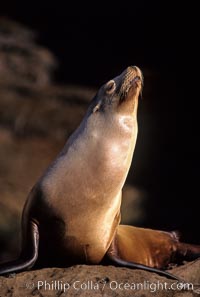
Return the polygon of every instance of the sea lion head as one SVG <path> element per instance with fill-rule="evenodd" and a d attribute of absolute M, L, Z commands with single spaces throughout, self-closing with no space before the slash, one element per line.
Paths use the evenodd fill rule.
<path fill-rule="evenodd" d="M 143 82 L 143 76 L 141 70 L 136 66 L 130 66 L 123 71 L 120 75 L 110 80 L 101 87 L 98 92 L 93 101 L 92 109 L 92 113 L 102 112 L 106 113 L 115 112 L 124 114 L 128 114 L 135 113 L 137 108 L 137 101 L 142 88 Z"/>

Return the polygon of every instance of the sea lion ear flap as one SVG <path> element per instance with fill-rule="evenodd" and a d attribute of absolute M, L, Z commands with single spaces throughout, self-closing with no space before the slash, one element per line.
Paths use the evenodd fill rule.
<path fill-rule="evenodd" d="M 101 107 L 102 103 L 102 101 L 99 101 L 93 109 L 93 113 L 95 113 L 99 111 Z"/>

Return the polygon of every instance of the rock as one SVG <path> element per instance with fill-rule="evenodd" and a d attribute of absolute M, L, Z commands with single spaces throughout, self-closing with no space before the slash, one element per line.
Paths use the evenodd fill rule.
<path fill-rule="evenodd" d="M 0 296 L 5 297 L 10 297 L 49 296 L 86 296 L 97 297 L 121 296 L 126 297 L 130 296 L 141 297 L 155 296 L 164 297 L 190 297 L 200 295 L 200 286 L 195 285 L 200 283 L 200 260 L 198 260 L 170 270 L 173 273 L 185 279 L 186 284 L 178 284 L 176 281 L 162 277 L 156 274 L 140 270 L 135 270 L 124 268 L 119 268 L 112 266 L 93 266 L 79 265 L 68 268 L 50 268 L 10 275 L 10 277 L 0 277 Z"/>
<path fill-rule="evenodd" d="M 4 19 L 0 19 L 0 125 L 10 129 L 20 136 L 32 137 L 33 135 L 64 139 L 70 134 L 77 125 L 86 110 L 88 101 L 94 96 L 96 90 L 89 88 L 77 86 L 60 86 L 52 82 L 52 73 L 57 64 L 55 57 L 49 50 L 38 45 L 35 41 L 35 34 L 28 29 L 12 21 Z"/>
<path fill-rule="evenodd" d="M 46 49 L 36 44 L 35 41 L 36 34 L 30 30 L 17 23 L 10 20 L 4 19 L 0 19 L 0 84 L 13 84 L 23 86 L 30 86 L 35 88 L 42 87 L 48 84 L 51 80 L 51 75 L 57 64 L 55 57 Z"/>

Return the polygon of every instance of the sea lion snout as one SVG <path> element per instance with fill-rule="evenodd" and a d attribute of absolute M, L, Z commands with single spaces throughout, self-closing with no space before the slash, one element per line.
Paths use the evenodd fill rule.
<path fill-rule="evenodd" d="M 129 84 L 140 81 L 143 85 L 143 77 L 142 72 L 139 67 L 135 66 L 129 66 L 125 71 L 124 77 L 124 81 L 123 83 L 128 85 Z"/>
<path fill-rule="evenodd" d="M 127 72 L 132 72 L 133 71 L 137 73 L 141 73 L 141 71 L 139 67 L 135 66 L 128 66 L 127 68 Z"/>
<path fill-rule="evenodd" d="M 119 89 L 119 93 L 118 94 L 120 98 L 120 102 L 128 101 L 126 100 L 129 98 L 135 98 L 135 96 L 137 97 L 142 88 L 143 82 L 143 78 L 142 71 L 136 66 L 130 66 L 126 68 L 126 70 L 119 76 L 121 83 L 121 85 Z"/>

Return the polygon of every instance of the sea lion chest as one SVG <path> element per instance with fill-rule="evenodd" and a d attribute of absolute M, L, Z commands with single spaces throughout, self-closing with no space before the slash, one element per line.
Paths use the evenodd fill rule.
<path fill-rule="evenodd" d="M 116 118 L 108 124 L 106 120 L 91 124 L 89 120 L 80 126 L 79 128 L 71 138 L 70 142 L 49 169 L 41 180 L 40 185 L 43 195 L 44 205 L 53 210 L 54 215 L 64 222 L 65 230 L 64 239 L 67 243 L 67 246 L 71 248 L 70 243 L 71 238 L 78 245 L 84 249 L 87 247 L 87 258 L 94 262 L 99 262 L 103 257 L 111 242 L 120 219 L 121 190 L 127 175 L 130 165 L 135 144 L 137 132 L 136 122 L 130 119 Z M 76 251 L 80 250 L 76 247 Z"/>

